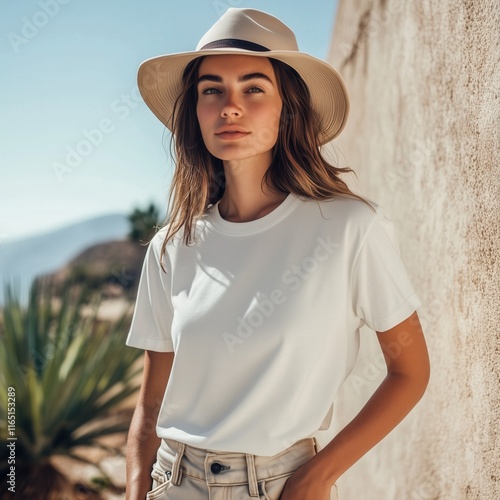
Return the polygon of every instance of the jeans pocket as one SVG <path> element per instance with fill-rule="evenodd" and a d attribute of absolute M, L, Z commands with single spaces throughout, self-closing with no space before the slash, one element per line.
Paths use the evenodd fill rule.
<path fill-rule="evenodd" d="M 168 489 L 171 485 L 171 475 L 172 475 L 170 470 L 165 471 L 162 469 L 156 463 L 153 465 L 153 469 L 151 475 L 153 479 L 152 489 L 148 492 L 146 496 L 146 500 L 151 500 L 160 499 Z"/>
<path fill-rule="evenodd" d="M 290 473 L 275 477 L 269 478 L 265 480 L 261 483 L 262 491 L 263 495 L 266 500 L 279 500 L 279 499 L 287 481 L 294 472 L 290 472 Z"/>
<path fill-rule="evenodd" d="M 331 491 L 331 500 L 339 500 L 338 492 L 338 488 L 336 484 L 335 483 Z"/>
<path fill-rule="evenodd" d="M 274 478 L 270 478 L 261 483 L 261 487 L 265 500 L 279 500 L 284 489 L 287 479 L 294 473 L 290 473 L 285 475 Z M 331 490 L 331 500 L 339 500 L 338 492 L 338 488 L 336 484 L 334 484 Z"/>

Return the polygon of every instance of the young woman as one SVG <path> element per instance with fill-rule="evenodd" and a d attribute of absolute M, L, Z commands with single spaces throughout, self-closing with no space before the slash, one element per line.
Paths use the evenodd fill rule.
<path fill-rule="evenodd" d="M 416 311 L 420 304 L 401 261 L 392 225 L 379 206 L 353 194 L 339 176 L 350 170 L 332 167 L 321 155 L 320 146 L 335 138 L 345 126 L 350 102 L 341 76 L 331 66 L 298 50 L 293 32 L 278 19 L 257 10 L 230 8 L 204 36 L 194 52 L 157 57 L 141 64 L 137 81 L 144 100 L 157 117 L 173 132 L 177 162 L 169 200 L 170 218 L 152 239 L 146 253 L 127 345 L 146 349 L 142 388 L 130 428 L 127 450 L 127 499 L 217 499 L 327 500 L 336 493 L 336 479 L 401 422 L 422 396 L 429 379 L 428 353 Z M 375 331 L 387 361 L 388 375 L 358 415 L 320 451 L 313 434 L 330 426 L 336 392 L 353 368 L 359 348 L 359 328 L 365 323 Z"/>

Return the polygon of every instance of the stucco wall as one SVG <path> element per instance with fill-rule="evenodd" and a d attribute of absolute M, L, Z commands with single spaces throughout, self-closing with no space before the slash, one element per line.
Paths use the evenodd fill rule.
<path fill-rule="evenodd" d="M 427 393 L 406 419 L 396 429 L 339 479 L 339 500 L 500 499 L 499 380 L 499 211 L 499 55 L 500 2 L 496 1 L 399 1 L 339 0 L 329 61 L 343 73 L 350 91 L 352 106 L 349 123 L 333 147 L 341 165 L 350 165 L 359 175 L 358 190 L 384 206 L 396 224 L 402 255 L 417 290 L 425 304 L 420 313 L 431 355 L 432 373 Z M 374 333 L 367 330 L 363 335 L 362 352 L 354 374 L 344 384 L 333 414 L 337 431 L 355 415 L 385 375 Z M 319 436 L 323 443 L 332 435 Z"/>

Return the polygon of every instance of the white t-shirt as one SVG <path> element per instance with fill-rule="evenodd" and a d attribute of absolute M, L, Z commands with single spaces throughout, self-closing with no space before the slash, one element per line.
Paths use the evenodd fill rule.
<path fill-rule="evenodd" d="M 375 331 L 385 331 L 405 320 L 421 305 L 401 260 L 393 226 L 378 204 L 376 213 L 361 201 L 344 197 L 318 202 L 290 194 L 277 208 L 262 218 L 250 222 L 236 223 L 223 220 L 216 204 L 196 223 L 196 245 L 186 246 L 181 241 L 181 233 L 168 243 L 164 265 L 167 275 L 159 267 L 159 256 L 166 229 L 162 228 L 153 238 L 146 253 L 127 345 L 160 352 L 175 352 L 174 362 L 158 419 L 158 437 L 177 440 L 199 448 L 265 455 L 272 455 L 330 425 L 332 405 L 338 389 L 353 368 L 359 349 L 359 328 L 365 323 Z"/>

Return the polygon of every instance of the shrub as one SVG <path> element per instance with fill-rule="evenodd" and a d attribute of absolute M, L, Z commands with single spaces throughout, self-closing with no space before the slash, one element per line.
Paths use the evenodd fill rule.
<path fill-rule="evenodd" d="M 3 322 L 0 328 L 0 469 L 2 474 L 7 474 L 8 460 L 8 443 L 15 442 L 16 490 L 16 498 L 50 498 L 50 490 L 66 488 L 63 477 L 51 464 L 51 456 L 62 455 L 87 462 L 78 452 L 79 447 L 98 447 L 114 452 L 120 451 L 106 446 L 100 441 L 103 437 L 128 431 L 129 414 L 117 411 L 117 406 L 139 389 L 136 375 L 142 370 L 135 362 L 141 354 L 139 350 L 126 347 L 124 342 L 130 316 L 128 311 L 114 323 L 97 321 L 98 300 L 83 287 L 67 282 L 58 305 L 54 301 L 53 286 L 49 283 L 42 284 L 36 279 L 30 289 L 29 303 L 25 309 L 21 308 L 19 298 L 8 284 L 6 288 Z M 8 427 L 14 420 L 7 418 L 8 387 L 11 394 L 15 392 L 15 425 Z M 0 494 L 3 499 L 7 486 L 4 482 Z"/>

